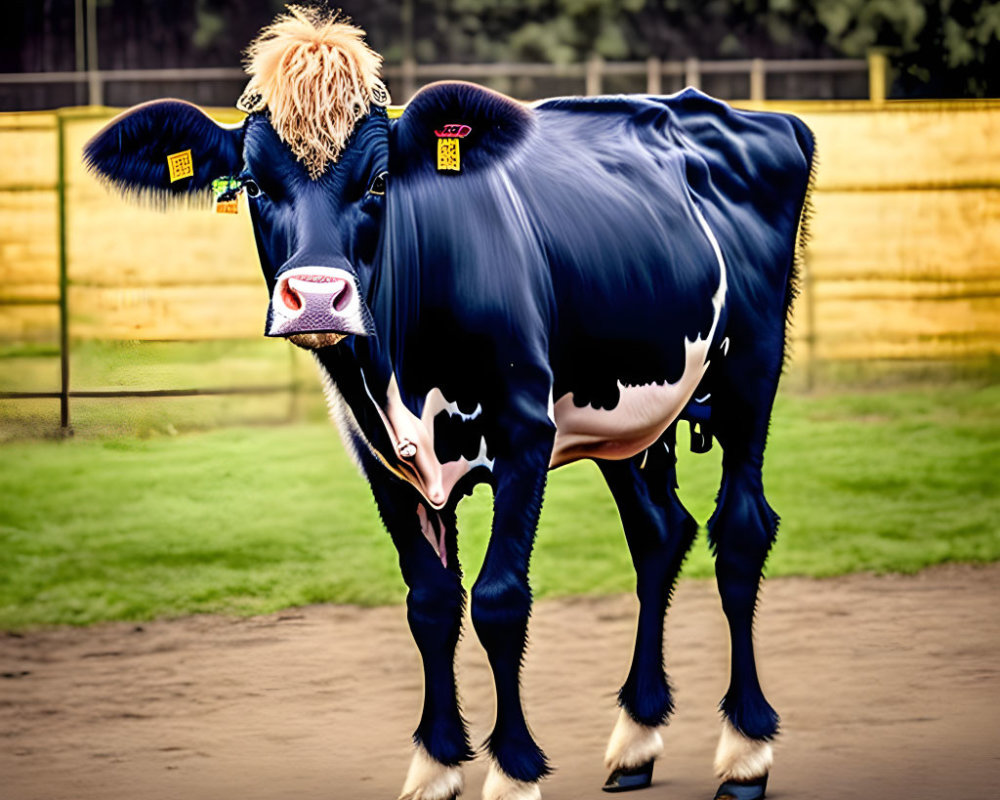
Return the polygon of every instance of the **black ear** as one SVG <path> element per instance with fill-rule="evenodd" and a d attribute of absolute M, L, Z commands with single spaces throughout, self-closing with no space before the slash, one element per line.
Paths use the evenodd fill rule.
<path fill-rule="evenodd" d="M 470 83 L 451 81 L 430 84 L 419 91 L 410 101 L 393 129 L 394 143 L 390 173 L 395 177 L 419 170 L 434 171 L 438 137 L 437 132 L 451 125 L 468 129 L 461 141 L 461 172 L 465 173 L 492 164 L 513 152 L 524 140 L 535 123 L 534 112 L 526 106 L 498 92 Z"/>
<path fill-rule="evenodd" d="M 84 146 L 84 160 L 88 167 L 113 188 L 130 197 L 148 198 L 158 203 L 185 198 L 207 197 L 214 178 L 239 174 L 242 170 L 242 127 L 230 128 L 218 124 L 196 106 L 180 100 L 161 100 L 140 105 L 119 115 Z M 173 173 L 169 161 L 173 162 Z"/>

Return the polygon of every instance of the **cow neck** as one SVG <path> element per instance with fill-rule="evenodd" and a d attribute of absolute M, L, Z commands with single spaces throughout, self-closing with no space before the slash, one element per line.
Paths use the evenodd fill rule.
<path fill-rule="evenodd" d="M 349 408 L 364 442 L 376 458 L 396 476 L 417 488 L 431 507 L 438 509 L 444 506 L 455 483 L 468 468 L 467 464 L 442 465 L 435 453 L 433 434 L 433 417 L 443 407 L 444 399 L 435 397 L 441 402 L 425 402 L 422 416 L 414 415 L 403 401 L 395 374 L 377 339 L 360 339 L 353 337 L 339 345 L 318 351 L 317 358 Z"/>
<path fill-rule="evenodd" d="M 320 349 L 313 353 L 341 399 L 350 410 L 358 432 L 363 436 L 368 447 L 382 460 L 392 453 L 393 444 L 387 437 L 378 403 L 374 398 L 379 396 L 378 387 L 387 385 L 387 380 L 379 377 L 381 371 L 377 367 L 377 362 L 373 361 L 368 347 L 359 345 L 362 340 L 352 336 L 334 346 Z"/>

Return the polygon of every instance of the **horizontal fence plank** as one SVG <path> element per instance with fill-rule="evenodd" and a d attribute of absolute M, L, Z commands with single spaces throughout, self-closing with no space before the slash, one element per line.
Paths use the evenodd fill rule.
<path fill-rule="evenodd" d="M 994 357 L 1000 347 L 1000 336 L 987 333 L 978 333 L 973 335 L 948 337 L 941 336 L 930 339 L 903 336 L 897 337 L 883 336 L 877 339 L 825 339 L 817 342 L 814 355 L 821 362 L 833 363 L 893 360 L 917 362 L 980 362 Z M 809 350 L 805 337 L 793 335 L 790 339 L 791 362 L 798 364 L 806 363 Z"/>
<path fill-rule="evenodd" d="M 59 338 L 59 319 L 58 306 L 54 304 L 45 305 L 35 304 L 0 304 L 0 344 L 23 343 L 57 343 Z"/>
<path fill-rule="evenodd" d="M 811 220 L 810 267 L 816 280 L 887 277 L 926 280 L 980 280 L 995 277 L 1000 271 L 1000 192 L 999 188 L 988 190 L 962 191 L 933 191 L 919 190 L 865 193 L 818 191 L 814 197 L 814 212 Z"/>
<path fill-rule="evenodd" d="M 113 196 L 80 196 L 73 189 L 69 193 L 68 251 L 71 282 L 110 287 L 134 287 L 219 285 L 255 286 L 265 291 L 245 201 L 240 201 L 241 213 L 237 215 L 216 214 L 210 209 L 178 209 L 162 212 L 133 205 Z"/>
<path fill-rule="evenodd" d="M 3 145 L 0 149 L 0 193 L 11 187 L 54 187 L 57 179 L 57 169 L 54 157 L 57 141 L 57 135 L 54 127 L 33 128 L 4 127 L 0 125 L 0 134 L 3 138 Z"/>
<path fill-rule="evenodd" d="M 69 289 L 70 331 L 73 338 L 90 339 L 190 340 L 248 338 L 263 335 L 268 298 L 264 287 L 221 286 L 120 288 L 105 288 L 73 285 Z"/>
<path fill-rule="evenodd" d="M 11 301 L 54 300 L 58 298 L 57 197 L 54 192 L 27 192 L 14 195 L 0 191 L 0 303 Z"/>
<path fill-rule="evenodd" d="M 981 280 L 925 280 L 880 278 L 870 279 L 824 280 L 814 285 L 818 302 L 836 300 L 871 301 L 894 300 L 940 302 L 944 303 L 967 300 L 1000 297 L 1000 277 Z"/>
<path fill-rule="evenodd" d="M 819 155 L 818 190 L 880 187 L 919 188 L 924 185 L 975 184 L 1000 186 L 1000 149 L 995 145 L 1000 139 L 1000 104 L 979 103 L 921 106 L 907 105 L 849 113 L 839 110 L 796 110 L 815 133 Z"/>
<path fill-rule="evenodd" d="M 1000 343 L 1000 333 L 996 329 L 995 322 L 1000 316 L 1000 298 L 995 297 L 940 301 L 893 299 L 868 300 L 825 298 L 817 291 L 815 317 L 817 330 L 823 333 L 817 337 L 816 355 L 823 359 L 911 357 L 939 358 L 950 352 L 953 357 L 967 358 L 993 354 Z"/>
<path fill-rule="evenodd" d="M 48 130 L 55 131 L 57 126 L 60 112 L 6 112 L 0 114 L 0 131 L 6 133 L 20 130 L 41 131 Z"/>

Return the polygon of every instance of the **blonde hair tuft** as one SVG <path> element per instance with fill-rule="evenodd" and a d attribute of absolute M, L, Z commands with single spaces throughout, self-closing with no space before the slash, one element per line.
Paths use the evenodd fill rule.
<path fill-rule="evenodd" d="M 259 33 L 246 50 L 245 69 L 251 77 L 246 92 L 257 91 L 269 110 L 273 127 L 307 169 L 311 178 L 316 179 L 339 157 L 358 120 L 369 113 L 373 94 L 381 84 L 379 75 L 382 59 L 364 41 L 365 32 L 338 15 L 293 5 Z"/>

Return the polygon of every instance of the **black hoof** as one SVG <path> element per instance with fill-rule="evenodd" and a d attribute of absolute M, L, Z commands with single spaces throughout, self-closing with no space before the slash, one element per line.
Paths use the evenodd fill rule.
<path fill-rule="evenodd" d="M 714 800 L 761 800 L 765 797 L 768 775 L 749 781 L 727 781 L 721 784 L 715 795 Z"/>
<path fill-rule="evenodd" d="M 615 770 L 608 778 L 602 789 L 606 792 L 624 792 L 648 787 L 651 783 L 654 762 L 651 760 L 645 764 L 632 768 Z"/>

